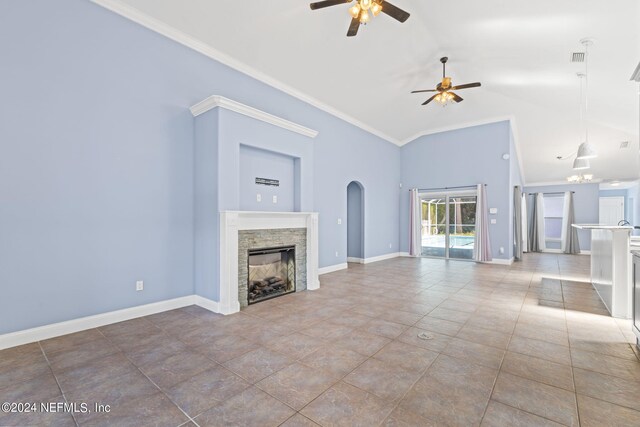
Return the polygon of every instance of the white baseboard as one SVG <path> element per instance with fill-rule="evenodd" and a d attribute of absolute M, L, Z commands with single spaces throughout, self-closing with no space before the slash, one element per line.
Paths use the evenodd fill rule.
<path fill-rule="evenodd" d="M 409 252 L 400 252 L 398 253 L 400 257 L 412 257 Z"/>
<path fill-rule="evenodd" d="M 365 259 L 361 258 L 353 257 L 347 257 L 347 263 L 356 263 L 363 264 L 365 263 Z"/>
<path fill-rule="evenodd" d="M 509 259 L 494 259 L 491 261 L 481 262 L 485 264 L 505 265 L 512 265 L 514 261 L 514 259 L 513 257 Z"/>
<path fill-rule="evenodd" d="M 220 305 L 219 302 L 211 300 L 201 296 L 197 295 L 193 295 L 193 304 L 197 305 L 215 313 L 221 313 Z"/>
<path fill-rule="evenodd" d="M 195 295 L 187 296 L 104 313 L 56 323 L 0 335 L 0 349 L 3 349 L 56 337 L 119 322 L 191 305 L 196 304 Z"/>
<path fill-rule="evenodd" d="M 318 274 L 321 275 L 341 270 L 349 268 L 347 263 L 340 263 L 342 264 L 337 264 L 325 267 L 322 267 L 318 269 Z"/>
<path fill-rule="evenodd" d="M 563 249 L 546 249 L 541 253 L 565 254 L 564 253 L 562 250 Z M 578 255 L 590 255 L 592 251 L 588 250 L 581 250 L 579 254 L 575 254 Z"/>
<path fill-rule="evenodd" d="M 396 253 L 391 253 L 378 256 L 375 257 L 365 258 L 363 263 L 366 264 L 385 260 L 390 259 L 396 258 L 400 256 L 400 252 L 394 252 Z"/>

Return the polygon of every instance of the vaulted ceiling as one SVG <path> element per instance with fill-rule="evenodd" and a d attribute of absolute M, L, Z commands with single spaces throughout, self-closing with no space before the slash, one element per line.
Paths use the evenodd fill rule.
<path fill-rule="evenodd" d="M 455 0 L 449 3 L 432 0 L 395 0 L 391 2 L 412 14 L 404 25 L 381 14 L 351 39 L 345 36 L 350 19 L 345 4 L 311 12 L 307 0 L 181 0 L 93 0 L 153 28 L 157 24 L 178 34 L 185 34 L 220 53 L 220 60 L 323 106 L 400 146 L 424 134 L 509 118 L 515 126 L 515 136 L 526 183 L 562 181 L 573 172 L 570 160 L 560 161 L 555 158 L 573 153 L 580 142 L 579 105 L 580 82 L 575 73 L 584 70 L 584 64 L 570 63 L 570 53 L 583 50 L 578 40 L 587 36 L 596 39 L 589 56 L 589 138 L 601 155 L 592 161 L 591 173 L 601 180 L 630 180 L 640 178 L 639 144 L 639 87 L 629 79 L 640 59 L 640 3 L 636 0 L 547 0 L 525 1 L 493 0 Z M 447 72 L 455 84 L 482 81 L 482 87 L 457 92 L 465 101 L 443 108 L 436 104 L 419 105 L 429 96 L 410 94 L 411 90 L 433 88 L 441 77 L 440 56 L 448 56 Z M 622 141 L 629 141 L 629 148 L 619 149 Z"/>

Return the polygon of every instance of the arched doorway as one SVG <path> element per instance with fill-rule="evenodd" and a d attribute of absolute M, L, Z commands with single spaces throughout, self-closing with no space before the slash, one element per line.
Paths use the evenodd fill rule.
<path fill-rule="evenodd" d="M 364 251 L 364 188 L 362 184 L 357 181 L 351 181 L 347 187 L 347 260 L 350 262 L 364 262 L 365 256 Z"/>

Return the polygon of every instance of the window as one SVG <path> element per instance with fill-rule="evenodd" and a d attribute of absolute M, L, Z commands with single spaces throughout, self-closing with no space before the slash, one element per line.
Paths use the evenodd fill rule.
<path fill-rule="evenodd" d="M 559 241 L 561 238 L 563 218 L 564 200 L 563 195 L 544 195 L 544 210 L 545 232 L 545 239 L 551 241 Z"/>

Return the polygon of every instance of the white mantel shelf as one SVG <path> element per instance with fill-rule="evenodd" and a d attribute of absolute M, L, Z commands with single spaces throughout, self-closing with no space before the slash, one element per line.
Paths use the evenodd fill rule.
<path fill-rule="evenodd" d="M 307 252 L 306 256 L 307 262 L 307 290 L 314 290 L 319 288 L 318 264 L 318 212 L 267 212 L 245 211 L 221 211 L 220 216 L 220 281 L 219 308 L 221 313 L 228 314 L 238 312 L 240 308 L 238 293 L 238 230 L 278 229 L 291 228 L 305 228 L 307 232 Z"/>

